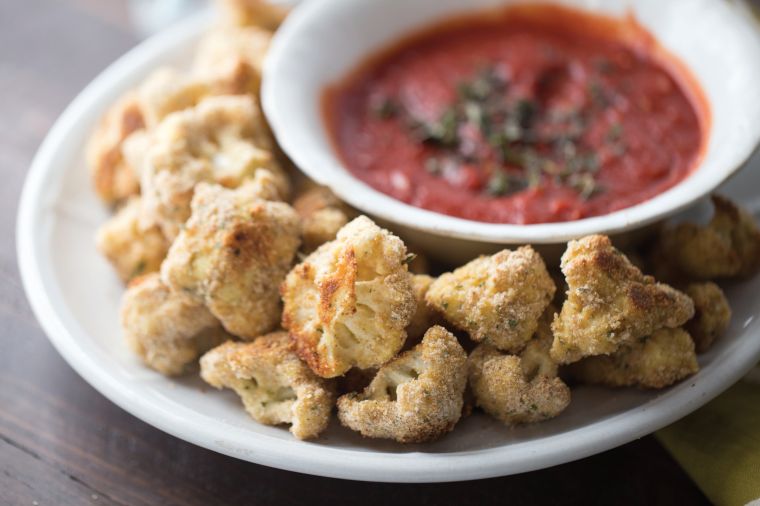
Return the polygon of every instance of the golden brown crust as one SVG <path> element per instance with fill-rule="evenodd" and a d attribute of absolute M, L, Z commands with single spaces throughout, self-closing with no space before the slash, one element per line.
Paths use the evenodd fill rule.
<path fill-rule="evenodd" d="M 489 257 L 480 257 L 450 273 L 443 274 L 432 283 L 426 295 L 427 302 L 441 313 L 449 322 L 468 333 L 472 339 L 478 342 L 485 342 L 505 351 L 518 352 L 523 348 L 537 328 L 539 318 L 551 301 L 556 288 L 539 254 L 529 246 L 524 246 L 514 251 L 504 250 Z"/>
<path fill-rule="evenodd" d="M 696 373 L 699 369 L 692 339 L 687 332 L 680 328 L 672 329 L 656 330 L 652 336 L 622 348 L 612 355 L 589 357 L 571 365 L 568 369 L 569 374 L 578 381 L 615 387 L 634 386 L 657 389 L 666 387 Z"/>
<path fill-rule="evenodd" d="M 335 400 L 334 387 L 331 383 L 314 375 L 310 369 L 298 359 L 286 332 L 276 332 L 259 337 L 249 344 L 229 341 L 206 353 L 201 359 L 201 377 L 213 387 L 233 389 L 241 398 L 246 410 L 255 421 L 268 425 L 291 424 L 290 432 L 299 439 L 309 439 L 317 437 L 326 429 Z"/>
<path fill-rule="evenodd" d="M 369 386 L 361 394 L 351 393 L 341 396 L 338 400 L 338 415 L 342 424 L 366 437 L 392 439 L 404 443 L 415 443 L 433 441 L 451 431 L 461 416 L 463 405 L 463 395 L 466 383 L 466 354 L 454 336 L 443 328 L 436 326 L 428 330 L 420 344 L 381 367 Z"/>
<path fill-rule="evenodd" d="M 474 396 L 476 404 L 487 412 L 507 425 L 539 422 L 557 416 L 569 405 L 571 396 L 570 390 L 557 375 L 558 364 L 550 357 L 549 351 L 552 343 L 551 322 L 554 312 L 553 308 L 549 308 L 542 317 L 537 331 L 520 355 L 508 355 L 487 344 L 481 344 L 473 351 L 468 359 L 468 372 L 469 384 Z"/>
<path fill-rule="evenodd" d="M 143 166 L 140 171 L 143 196 L 143 224 L 157 223 L 168 238 L 174 239 L 190 214 L 190 205 L 196 184 L 202 182 L 215 182 L 234 189 L 254 177 L 259 171 L 267 170 L 275 177 L 282 197 L 287 194 L 289 183 L 269 151 L 269 135 L 261 125 L 260 112 L 252 98 L 245 96 L 218 96 L 204 99 L 197 106 L 171 114 L 162 121 L 151 134 L 150 147 L 143 160 Z"/>
<path fill-rule="evenodd" d="M 216 185 L 201 183 L 197 188 L 192 203 L 192 216 L 172 246 L 162 268 L 162 278 L 172 289 L 184 292 L 203 302 L 222 323 L 229 333 L 247 339 L 252 339 L 274 328 L 280 319 L 280 304 L 278 288 L 291 266 L 299 244 L 299 222 L 296 212 L 285 203 L 251 199 L 244 188 L 237 190 L 228 190 Z"/>
<path fill-rule="evenodd" d="M 107 204 L 114 205 L 132 196 L 139 194 L 140 190 L 138 180 L 134 171 L 122 157 L 122 144 L 129 135 L 145 127 L 144 117 L 136 93 L 130 92 L 119 99 L 106 113 L 88 141 L 86 152 L 86 157 L 93 186 L 99 197 Z"/>
<path fill-rule="evenodd" d="M 158 271 L 169 247 L 168 242 L 159 228 L 154 226 L 144 230 L 139 226 L 140 208 L 141 199 L 138 195 L 129 199 L 119 211 L 103 225 L 99 228 L 96 238 L 96 244 L 99 251 L 110 261 L 120 278 L 126 282 L 135 277 L 145 274 Z"/>
<path fill-rule="evenodd" d="M 696 315 L 683 326 L 689 333 L 694 341 L 697 353 L 703 353 L 709 350 L 713 343 L 724 334 L 730 324 L 731 316 L 731 310 L 727 298 L 719 286 L 711 282 L 693 283 L 686 287 L 685 292 L 694 302 Z"/>
<path fill-rule="evenodd" d="M 125 338 L 129 346 L 148 366 L 165 375 L 176 375 L 184 373 L 202 353 L 227 338 L 216 319 L 201 304 L 182 294 L 170 291 L 161 281 L 157 272 L 134 279 L 130 284 L 122 299 L 121 320 Z"/>
<path fill-rule="evenodd" d="M 664 227 L 649 259 L 654 265 L 655 272 L 673 272 L 672 277 L 690 280 L 707 280 L 721 278 L 747 278 L 757 273 L 760 268 L 760 230 L 753 217 L 728 199 L 715 195 L 711 198 L 715 211 L 709 225 L 701 226 L 691 223 L 684 223 L 671 227 Z"/>
<path fill-rule="evenodd" d="M 611 354 L 619 348 L 664 327 L 672 328 L 680 326 L 694 315 L 693 302 L 684 294 L 667 285 L 656 283 L 652 277 L 643 275 L 622 253 L 613 247 L 608 237 L 599 235 L 592 235 L 570 243 L 562 259 L 562 269 L 569 287 L 567 298 L 553 324 L 554 340 L 551 353 L 553 358 L 561 363 L 570 363 L 587 356 Z"/>
<path fill-rule="evenodd" d="M 405 266 L 406 248 L 400 239 L 374 224 L 368 217 L 360 216 L 341 229 L 335 240 L 323 245 L 290 272 L 280 290 L 284 303 L 283 324 L 295 341 L 298 354 L 319 375 L 325 377 L 340 376 L 352 367 L 368 368 L 384 364 L 400 350 L 406 337 L 405 329 L 411 319 L 415 307 L 410 278 Z"/>

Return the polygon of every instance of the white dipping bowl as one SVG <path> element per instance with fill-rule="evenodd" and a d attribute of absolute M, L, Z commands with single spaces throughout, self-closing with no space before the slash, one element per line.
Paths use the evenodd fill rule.
<path fill-rule="evenodd" d="M 526 243 L 552 245 L 592 233 L 619 234 L 643 227 L 682 209 L 715 189 L 745 163 L 760 140 L 760 101 L 757 97 L 757 87 L 760 82 L 760 37 L 753 21 L 729 2 L 706 0 L 561 0 L 555 3 L 619 18 L 631 12 L 639 23 L 690 69 L 708 100 L 711 119 L 704 155 L 692 174 L 672 188 L 645 202 L 608 214 L 570 222 L 523 225 L 485 223 L 450 216 L 411 206 L 376 190 L 349 173 L 332 145 L 322 114 L 321 103 L 324 88 L 344 78 L 366 58 L 404 36 L 453 16 L 525 2 L 520 0 L 315 0 L 299 5 L 276 34 L 265 64 L 263 86 L 263 106 L 279 144 L 296 165 L 312 179 L 331 188 L 338 196 L 355 207 L 386 224 L 439 259 L 457 262 L 499 249 L 505 245 Z"/>

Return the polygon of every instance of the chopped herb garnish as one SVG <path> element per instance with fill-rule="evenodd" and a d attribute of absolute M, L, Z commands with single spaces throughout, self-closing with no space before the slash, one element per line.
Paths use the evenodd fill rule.
<path fill-rule="evenodd" d="M 467 166 L 479 167 L 487 176 L 477 184 L 487 196 L 500 197 L 539 186 L 544 179 L 552 181 L 557 185 L 572 188 L 585 200 L 597 194 L 601 190 L 594 178 L 601 165 L 596 154 L 584 145 L 583 139 L 588 119 L 581 110 L 575 108 L 562 110 L 553 109 L 543 110 L 541 104 L 530 97 L 511 97 L 508 80 L 494 67 L 487 67 L 476 73 L 473 79 L 459 83 L 457 98 L 433 120 L 413 116 L 394 101 L 387 99 L 378 102 L 376 113 L 379 118 L 400 117 L 415 137 L 428 146 L 428 155 L 424 160 L 425 171 L 435 176 L 448 177 Z M 589 82 L 588 93 L 596 107 L 607 107 L 610 102 L 600 81 Z M 613 125 L 607 136 L 613 143 L 622 136 L 622 127 Z M 479 139 L 485 139 L 490 149 L 482 150 Z"/>
<path fill-rule="evenodd" d="M 144 273 L 147 267 L 147 264 L 145 260 L 140 260 L 135 266 L 130 277 L 135 277 L 140 275 Z"/>
<path fill-rule="evenodd" d="M 600 83 L 596 81 L 589 82 L 588 91 L 590 96 L 595 105 L 603 108 L 610 104 L 609 103 L 608 98 L 603 87 Z"/>
<path fill-rule="evenodd" d="M 373 107 L 372 111 L 375 116 L 380 119 L 389 119 L 393 117 L 398 113 L 400 108 L 395 102 L 388 98 L 383 98 Z"/>
<path fill-rule="evenodd" d="M 497 196 L 502 196 L 508 193 L 509 187 L 509 177 L 505 172 L 498 170 L 491 176 L 489 180 L 487 185 L 486 190 L 490 195 Z"/>
<path fill-rule="evenodd" d="M 617 122 L 610 126 L 610 128 L 607 134 L 607 140 L 611 142 L 615 142 L 620 140 L 622 136 L 623 132 L 623 125 Z"/>
<path fill-rule="evenodd" d="M 441 159 L 430 157 L 425 160 L 425 167 L 426 171 L 432 174 L 436 175 L 441 173 L 443 168 Z"/>
<path fill-rule="evenodd" d="M 408 253 L 403 261 L 404 264 L 408 265 L 416 259 L 417 255 L 413 253 Z"/>

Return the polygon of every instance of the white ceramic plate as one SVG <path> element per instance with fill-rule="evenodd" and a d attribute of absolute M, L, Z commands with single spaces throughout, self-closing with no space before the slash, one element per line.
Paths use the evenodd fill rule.
<path fill-rule="evenodd" d="M 537 469 L 588 456 L 641 437 L 693 411 L 732 384 L 760 358 L 760 279 L 728 289 L 736 313 L 728 336 L 700 360 L 702 367 L 700 374 L 668 390 L 653 393 L 634 390 L 576 389 L 571 407 L 561 416 L 550 422 L 508 430 L 479 413 L 462 421 L 453 433 L 434 444 L 404 446 L 387 442 L 366 440 L 332 422 L 327 434 L 316 442 L 296 442 L 284 428 L 261 426 L 247 417 L 233 394 L 205 389 L 199 379 L 169 380 L 147 369 L 130 353 L 121 339 L 117 313 L 122 287 L 108 265 L 95 251 L 92 234 L 108 215 L 91 191 L 82 154 L 86 136 L 109 103 L 160 64 L 184 64 L 207 22 L 197 17 L 141 45 L 114 64 L 79 95 L 54 126 L 36 156 L 23 191 L 17 225 L 19 263 L 24 285 L 36 316 L 58 350 L 77 372 L 109 399 L 137 417 L 173 435 L 209 449 L 260 464 L 317 475 L 376 481 L 421 482 L 461 480 L 505 475 Z M 745 202 L 753 198 L 757 210 L 757 190 L 760 186 L 760 159 L 729 185 L 727 192 Z"/>

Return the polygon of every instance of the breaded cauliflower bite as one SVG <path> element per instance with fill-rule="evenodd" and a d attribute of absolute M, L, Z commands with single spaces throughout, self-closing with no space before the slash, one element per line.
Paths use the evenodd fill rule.
<path fill-rule="evenodd" d="M 108 205 L 114 205 L 140 192 L 138 179 L 133 169 L 124 159 L 122 152 L 122 142 L 134 132 L 144 128 L 145 121 L 137 96 L 134 92 L 129 92 L 118 100 L 106 113 L 97 127 L 93 132 L 88 142 L 86 150 L 86 158 L 93 186 L 99 197 Z"/>
<path fill-rule="evenodd" d="M 406 248 L 401 239 L 382 229 L 365 216 L 360 216 L 349 223 L 338 232 L 336 239 L 323 245 L 290 272 L 281 288 L 284 303 L 283 324 L 295 341 L 299 356 L 306 361 L 315 373 L 324 377 L 340 376 L 353 367 L 368 368 L 380 365 L 391 359 L 402 347 L 406 338 L 405 329 L 410 322 L 415 309 L 410 275 L 405 264 Z"/>
<path fill-rule="evenodd" d="M 139 226 L 140 206 L 141 198 L 137 196 L 132 198 L 108 221 L 97 231 L 96 242 L 97 248 L 111 263 L 122 280 L 126 282 L 137 276 L 158 271 L 169 247 L 168 242 L 159 228 L 154 226 L 144 230 Z"/>
<path fill-rule="evenodd" d="M 551 351 L 552 357 L 560 363 L 570 363 L 587 356 L 611 354 L 623 345 L 634 343 L 639 339 L 663 327 L 674 328 L 682 325 L 694 315 L 694 304 L 688 296 L 667 285 L 656 283 L 652 277 L 643 275 L 620 251 L 613 247 L 607 236 L 593 235 L 569 243 L 560 263 L 569 287 L 566 300 L 553 323 L 554 341 Z"/>
<path fill-rule="evenodd" d="M 501 350 L 516 353 L 522 349 L 536 330 L 540 317 L 553 298 L 556 288 L 540 255 L 528 245 L 514 251 L 504 250 L 492 256 L 484 256 L 476 259 L 450 273 L 443 274 L 432 283 L 426 295 L 427 303 L 442 313 L 447 321 L 467 332 L 474 341 L 487 343 Z"/>
<path fill-rule="evenodd" d="M 552 307 L 542 318 L 537 332 L 519 355 L 508 355 L 487 344 L 480 344 L 468 357 L 468 375 L 470 387 L 475 398 L 475 403 L 489 414 L 509 426 L 546 420 L 557 416 L 569 405 L 571 397 L 570 389 L 557 375 L 558 365 L 550 356 L 549 352 L 552 343 L 551 322 L 554 312 Z"/>
<path fill-rule="evenodd" d="M 695 306 L 695 316 L 683 326 L 689 333 L 694 341 L 697 353 L 703 353 L 709 350 L 713 343 L 724 334 L 730 324 L 731 316 L 731 310 L 727 298 L 719 286 L 712 282 L 692 283 L 686 287 L 685 292 L 693 301 Z"/>
<path fill-rule="evenodd" d="M 272 36 L 271 32 L 255 27 L 225 27 L 211 30 L 201 39 L 194 58 L 192 74 L 209 85 L 214 94 L 249 94 L 256 98 L 258 97 L 264 58 L 267 52 Z"/>
<path fill-rule="evenodd" d="M 171 291 L 160 279 L 157 272 L 134 279 L 123 296 L 121 310 L 121 321 L 125 338 L 129 346 L 148 366 L 165 375 L 178 375 L 184 373 L 205 351 L 218 344 L 228 337 L 222 330 L 217 320 L 203 305 L 181 293 Z"/>
<path fill-rule="evenodd" d="M 699 368 L 692 339 L 686 331 L 680 328 L 670 329 L 656 330 L 652 336 L 620 349 L 612 355 L 589 357 L 569 366 L 569 374 L 575 379 L 581 382 L 615 387 L 636 386 L 644 388 L 657 389 L 664 388 L 698 372 Z"/>
<path fill-rule="evenodd" d="M 183 110 L 195 106 L 204 98 L 210 94 L 211 90 L 205 82 L 194 78 L 170 67 L 161 67 L 150 74 L 140 85 L 136 91 L 145 120 L 146 128 L 152 129 L 171 113 Z"/>
<path fill-rule="evenodd" d="M 175 237 L 190 214 L 190 206 L 195 186 L 201 182 L 215 182 L 232 189 L 252 178 L 261 170 L 269 170 L 277 179 L 282 197 L 288 193 L 288 181 L 271 154 L 269 136 L 262 122 L 259 110 L 252 98 L 247 96 L 216 96 L 204 99 L 197 106 L 170 114 L 151 133 L 150 147 L 143 160 L 143 166 L 140 171 L 143 196 L 143 217 L 145 222 L 156 222 L 171 240 Z"/>
<path fill-rule="evenodd" d="M 253 342 L 247 343 L 228 341 L 205 354 L 200 361 L 202 379 L 217 389 L 228 388 L 233 390 L 239 395 L 248 414 L 257 422 L 268 425 L 291 424 L 290 431 L 296 438 L 304 440 L 318 437 L 327 427 L 335 400 L 334 387 L 331 383 L 315 375 L 297 356 L 287 333 L 280 331 L 257 337 Z"/>
<path fill-rule="evenodd" d="M 659 270 L 674 270 L 689 280 L 705 280 L 736 277 L 745 278 L 756 274 L 760 268 L 760 230 L 755 220 L 750 214 L 727 199 L 714 195 L 712 199 L 714 210 L 713 218 L 707 226 L 701 226 L 691 223 L 684 223 L 663 229 L 651 259 Z"/>
<path fill-rule="evenodd" d="M 350 211 L 333 193 L 330 189 L 320 186 L 312 186 L 296 196 L 293 202 L 293 206 L 302 218 L 302 230 L 303 248 L 306 252 L 310 252 L 325 243 L 334 240 L 338 231 L 348 223 Z"/>
<path fill-rule="evenodd" d="M 249 26 L 257 26 L 272 31 L 276 30 L 288 14 L 289 10 L 281 5 L 277 5 L 265 0 L 217 0 L 224 20 L 228 25 Z"/>
<path fill-rule="evenodd" d="M 342 424 L 366 437 L 392 439 L 402 443 L 416 443 L 432 441 L 451 431 L 461 416 L 464 390 L 466 385 L 466 354 L 454 336 L 444 328 L 437 326 L 428 330 L 420 344 L 381 367 L 369 386 L 363 392 L 343 395 L 338 400 L 338 415 Z"/>
<path fill-rule="evenodd" d="M 163 281 L 173 289 L 190 295 L 207 306 L 228 332 L 244 339 L 252 339 L 274 328 L 280 319 L 280 304 L 278 288 L 291 266 L 300 242 L 298 216 L 290 206 L 284 203 L 250 199 L 244 188 L 240 190 L 228 190 L 216 185 L 198 184 L 192 203 L 192 216 L 171 247 L 161 270 Z"/>

